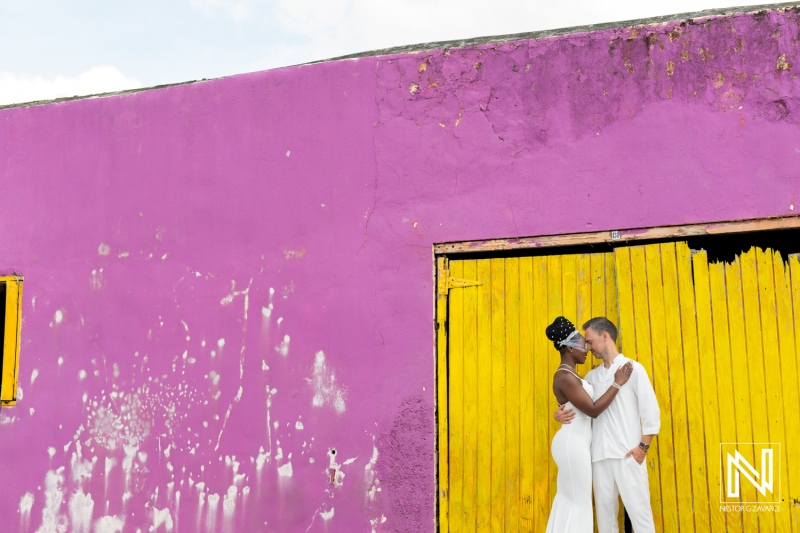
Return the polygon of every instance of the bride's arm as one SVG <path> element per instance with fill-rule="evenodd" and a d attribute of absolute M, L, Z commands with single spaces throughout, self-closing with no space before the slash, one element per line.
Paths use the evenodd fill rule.
<path fill-rule="evenodd" d="M 580 380 L 570 374 L 564 373 L 556 380 L 556 385 L 568 400 L 578 409 L 589 416 L 595 418 L 601 414 L 611 403 L 618 392 L 617 388 L 612 386 L 596 401 L 593 402 L 592 399 L 583 387 Z M 632 365 L 628 363 L 617 371 L 615 375 L 615 383 L 620 386 L 627 382 L 632 370 Z"/>

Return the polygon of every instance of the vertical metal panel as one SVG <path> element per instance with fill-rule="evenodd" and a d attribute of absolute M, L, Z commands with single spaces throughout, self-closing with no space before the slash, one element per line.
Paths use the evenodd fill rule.
<path fill-rule="evenodd" d="M 629 251 L 632 289 L 633 317 L 628 321 L 633 323 L 636 348 L 636 352 L 631 352 L 625 347 L 624 354 L 628 357 L 638 361 L 644 368 L 651 382 L 655 384 L 653 358 L 651 340 L 651 327 L 658 322 L 663 330 L 663 318 L 654 320 L 651 314 L 651 302 L 649 294 L 648 275 L 653 274 L 653 282 L 660 284 L 660 270 L 656 279 L 655 273 L 648 271 L 646 250 L 653 247 L 631 247 Z M 651 452 L 647 458 L 651 505 L 653 510 L 656 531 L 664 531 L 660 471 L 657 460 L 661 445 L 657 438 L 651 445 Z M 623 330 L 623 338 L 631 337 L 631 332 Z M 659 249 L 656 244 L 656 255 Z"/>
<path fill-rule="evenodd" d="M 671 447 L 675 474 L 675 487 L 677 499 L 676 509 L 678 526 L 675 530 L 684 531 L 695 531 L 691 483 L 692 473 L 689 446 L 689 434 L 686 385 L 687 379 L 684 368 L 679 289 L 676 247 L 674 243 L 661 244 L 661 253 L 664 307 L 665 335 L 661 344 L 663 350 L 669 375 L 669 408 L 671 412 L 671 425 L 666 418 L 662 423 L 662 429 L 670 425 L 672 432 L 672 445 L 668 447 L 662 444 L 663 457 Z M 662 468 L 662 480 L 665 476 L 665 472 Z M 689 376 L 689 381 L 693 380 L 694 376 Z"/>
<path fill-rule="evenodd" d="M 594 316 L 592 312 L 592 269 L 591 264 L 592 254 L 583 254 L 576 257 L 576 279 L 577 305 L 576 314 L 574 315 L 576 327 L 580 328 L 587 321 Z M 584 367 L 579 369 L 579 373 L 583 375 L 592 368 L 591 363 L 591 356 L 589 356 Z"/>
<path fill-rule="evenodd" d="M 789 257 L 788 266 L 789 283 L 791 294 L 795 352 L 794 356 L 795 366 L 794 380 L 787 366 L 782 372 L 787 393 L 785 397 L 787 421 L 787 434 L 793 437 L 787 445 L 786 459 L 800 457 L 800 441 L 797 437 L 800 433 L 800 416 L 800 400 L 797 395 L 800 388 L 800 258 L 796 255 Z M 789 467 L 790 478 L 788 482 L 789 498 L 789 508 L 794 533 L 800 533 L 800 505 L 794 505 L 791 499 L 800 495 L 800 465 L 797 461 L 793 461 Z"/>
<path fill-rule="evenodd" d="M 449 533 L 449 501 L 448 497 L 449 485 L 449 474 L 448 463 L 449 459 L 448 438 L 448 391 L 447 352 L 448 348 L 447 327 L 448 298 L 446 292 L 442 295 L 439 291 L 437 295 L 437 331 L 437 405 L 438 437 L 438 482 L 439 488 L 438 505 L 440 533 Z M 447 259 L 440 256 L 437 260 L 437 269 L 439 277 L 447 268 Z"/>
<path fill-rule="evenodd" d="M 662 258 L 664 251 L 660 245 L 652 245 L 645 248 L 645 254 L 647 281 L 648 305 L 650 314 L 650 333 L 652 341 L 651 353 L 652 369 L 649 375 L 662 411 L 672 412 L 671 398 L 669 382 L 669 372 L 667 364 L 667 348 L 664 342 L 667 337 L 665 303 L 665 277 L 662 271 Z M 668 532 L 677 531 L 678 527 L 677 515 L 678 511 L 675 474 L 673 433 L 671 421 L 665 420 L 660 429 L 654 451 L 648 459 L 648 468 L 659 478 L 661 489 L 661 514 L 663 531 Z"/>
<path fill-rule="evenodd" d="M 692 498 L 695 520 L 695 532 L 710 532 L 709 499 L 707 479 L 710 474 L 706 461 L 703 442 L 704 427 L 703 422 L 702 393 L 697 381 L 700 374 L 696 312 L 691 257 L 691 251 L 685 243 L 676 243 L 677 263 L 681 325 L 688 418 L 688 434 L 692 474 L 691 478 Z M 686 480 L 679 480 L 683 488 L 687 485 Z M 710 472 L 715 472 L 716 468 L 712 467 Z"/>
<path fill-rule="evenodd" d="M 691 445 L 704 445 L 708 475 L 706 480 L 709 497 L 709 511 L 712 531 L 721 531 L 725 529 L 725 519 L 719 505 L 716 505 L 717 496 L 720 492 L 720 478 L 716 473 L 719 456 L 720 433 L 719 429 L 720 415 L 718 400 L 719 396 L 716 372 L 716 359 L 711 311 L 711 302 L 707 255 L 706 252 L 697 252 L 692 256 L 695 290 L 700 374 L 698 376 L 701 384 L 703 417 L 704 424 L 702 438 L 698 435 L 692 436 Z"/>
<path fill-rule="evenodd" d="M 606 254 L 591 254 L 590 258 L 591 272 L 591 317 L 604 316 L 606 313 L 606 277 L 605 273 L 606 263 Z M 613 290 L 616 291 L 616 286 Z"/>
<path fill-rule="evenodd" d="M 450 291 L 448 317 L 448 394 L 448 424 L 449 434 L 448 445 L 450 450 L 449 467 L 449 526 L 451 531 L 456 532 L 464 530 L 462 524 L 464 508 L 463 502 L 464 412 L 464 289 Z M 463 262 L 455 261 L 450 264 L 450 276 L 463 279 Z"/>
<path fill-rule="evenodd" d="M 759 298 L 759 304 L 761 312 L 762 332 L 762 341 L 764 360 L 765 393 L 767 405 L 766 417 L 768 421 L 769 442 L 786 443 L 784 428 L 785 420 L 783 410 L 783 395 L 780 371 L 780 354 L 778 340 L 777 313 L 774 277 L 774 252 L 768 249 L 764 250 L 759 248 L 755 250 L 758 270 Z M 775 522 L 774 531 L 781 533 L 790 533 L 789 513 L 765 513 L 773 516 Z M 775 473 L 777 486 L 777 479 L 785 479 L 785 471 L 780 471 L 776 469 Z M 767 497 L 768 501 L 774 501 L 774 497 Z"/>
<path fill-rule="evenodd" d="M 632 355 L 636 353 L 636 343 L 633 301 L 633 286 L 631 276 L 630 249 L 622 248 L 615 251 L 614 258 L 617 288 L 616 293 L 618 300 L 618 313 L 619 319 L 617 323 L 618 331 L 618 345 L 621 351 Z"/>
<path fill-rule="evenodd" d="M 736 372 L 732 372 L 733 407 L 732 414 L 735 420 L 736 432 L 736 438 L 731 442 L 753 442 L 752 419 L 752 413 L 749 388 L 749 376 L 747 370 L 747 362 L 748 352 L 746 343 L 741 258 L 738 258 L 725 266 L 728 312 L 728 317 L 732 339 L 736 337 L 736 342 L 731 342 L 731 359 L 736 362 Z M 743 513 L 743 528 L 745 532 L 759 530 L 758 513 Z M 756 495 L 756 489 L 747 483 L 741 487 L 742 501 L 755 501 Z"/>
<path fill-rule="evenodd" d="M 492 469 L 491 476 L 491 531 L 502 531 L 505 521 L 506 465 L 506 435 L 505 418 L 506 408 L 505 385 L 506 374 L 505 361 L 505 284 L 504 259 L 494 258 L 490 260 L 492 277 L 491 288 L 491 324 L 492 328 L 491 345 L 491 389 L 492 393 L 491 428 Z"/>
<path fill-rule="evenodd" d="M 618 286 L 615 260 L 615 256 L 614 252 L 605 253 L 605 276 L 604 281 L 606 288 L 605 304 L 606 308 L 605 313 L 600 313 L 600 316 L 605 316 L 617 325 L 620 323 L 620 306 L 618 300 Z"/>
<path fill-rule="evenodd" d="M 545 257 L 533 257 L 533 270 L 534 318 L 533 325 L 534 352 L 533 356 L 534 366 L 535 430 L 534 463 L 535 472 L 534 483 L 534 524 L 533 531 L 545 531 L 552 501 L 549 491 L 551 480 L 556 474 L 556 468 L 552 461 L 550 450 L 549 428 L 551 424 L 550 409 L 543 408 L 553 406 L 552 393 L 552 377 L 546 360 L 552 352 L 552 345 L 543 334 L 546 327 L 549 323 L 547 282 L 548 276 L 547 261 Z"/>
<path fill-rule="evenodd" d="M 747 350 L 746 355 L 747 372 L 749 380 L 748 387 L 752 417 L 751 421 L 753 433 L 751 442 L 769 442 L 769 429 L 766 417 L 767 409 L 765 389 L 764 361 L 763 356 L 763 341 L 761 325 L 761 315 L 759 301 L 759 287 L 756 249 L 752 249 L 740 256 L 741 261 L 746 341 Z M 774 517 L 764 513 L 758 513 L 759 527 L 765 531 L 775 531 Z M 763 497 L 755 491 L 756 500 L 751 501 L 763 501 Z"/>
<path fill-rule="evenodd" d="M 478 486 L 477 473 L 478 417 L 478 388 L 479 384 L 478 363 L 478 287 L 468 287 L 463 289 L 463 367 L 464 377 L 463 400 L 464 404 L 463 413 L 463 506 L 461 526 L 463 531 L 475 531 L 477 526 L 477 508 L 475 504 Z M 477 280 L 477 261 L 463 261 L 463 278 L 471 280 Z"/>
<path fill-rule="evenodd" d="M 519 532 L 520 498 L 519 482 L 520 478 L 520 348 L 519 344 L 520 316 L 519 308 L 520 292 L 519 258 L 506 258 L 505 263 L 505 371 L 506 375 L 505 392 L 505 443 L 505 522 L 503 531 L 514 533 Z"/>
<path fill-rule="evenodd" d="M 578 317 L 577 313 L 578 305 L 578 292 L 577 281 L 578 277 L 577 266 L 577 255 L 565 255 L 561 257 L 561 268 L 562 302 L 559 314 L 569 318 L 570 321 L 577 323 Z M 576 327 L 580 327 L 579 323 Z"/>
<path fill-rule="evenodd" d="M 793 521 L 793 510 L 795 506 L 791 504 L 789 495 L 797 493 L 800 470 L 798 462 L 789 458 L 800 457 L 800 448 L 797 444 L 797 437 L 800 433 L 800 417 L 798 413 L 797 366 L 796 362 L 794 330 L 792 320 L 792 297 L 788 266 L 779 253 L 773 253 L 773 270 L 776 300 L 778 339 L 778 348 L 777 357 L 780 367 L 778 378 L 781 382 L 782 392 L 783 416 L 781 420 L 784 432 L 785 459 L 782 464 L 781 479 L 786 481 L 783 489 L 784 499 L 788 503 L 781 519 L 785 521 L 785 531 L 800 531 L 800 521 Z"/>
<path fill-rule="evenodd" d="M 708 266 L 711 297 L 711 308 L 718 389 L 718 407 L 720 415 L 719 438 L 721 442 L 736 442 L 736 423 L 735 402 L 733 390 L 733 376 L 730 344 L 728 303 L 726 293 L 725 267 L 724 263 L 715 263 Z M 731 511 L 724 514 L 728 532 L 741 532 L 744 528 L 742 511 Z"/>
<path fill-rule="evenodd" d="M 491 288 L 491 269 L 489 260 L 479 260 L 477 264 L 477 279 L 482 283 L 478 288 L 477 312 L 478 352 L 478 417 L 477 470 L 476 474 L 477 482 L 477 531 L 486 531 L 490 528 L 491 514 L 491 483 L 492 451 L 491 444 L 492 396 L 491 392 L 492 378 L 492 355 Z"/>
<path fill-rule="evenodd" d="M 555 317 L 563 314 L 562 277 L 562 256 L 547 256 L 547 316 L 546 324 L 552 321 Z M 546 388 L 548 392 L 546 405 L 553 406 L 554 400 L 552 389 L 552 378 L 559 363 L 559 358 L 552 348 L 552 344 L 548 342 L 547 351 L 541 352 L 541 358 L 546 364 L 547 383 Z M 556 479 L 557 469 L 548 453 L 548 462 L 552 463 L 550 471 L 550 480 L 547 500 L 548 504 L 547 509 L 549 514 L 549 509 L 557 490 Z M 548 417 L 547 445 L 549 446 L 560 426 L 552 418 Z M 544 332 L 544 328 L 539 331 Z"/>
<path fill-rule="evenodd" d="M 535 461 L 535 438 L 536 414 L 534 399 L 534 375 L 535 369 L 534 346 L 534 338 L 536 334 L 534 327 L 533 264 L 532 257 L 519 258 L 519 337 L 520 421 L 519 425 L 520 437 L 520 474 L 519 478 L 520 510 L 519 531 L 533 531 L 535 518 L 534 507 L 534 479 L 538 474 Z"/>

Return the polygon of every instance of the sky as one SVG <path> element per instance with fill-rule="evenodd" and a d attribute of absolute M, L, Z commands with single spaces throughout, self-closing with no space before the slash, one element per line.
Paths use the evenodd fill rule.
<path fill-rule="evenodd" d="M 658 16 L 743 5 L 772 4 L 754 1 L 736 4 L 736 0 L 607 0 L 527 0 L 195 0 L 0 0 L 0 105 L 153 86 L 277 68 L 354 53 L 410 44 L 527 32 Z"/>

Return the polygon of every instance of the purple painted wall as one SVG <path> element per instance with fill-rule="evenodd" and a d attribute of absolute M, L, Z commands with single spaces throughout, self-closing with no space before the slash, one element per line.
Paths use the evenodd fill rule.
<path fill-rule="evenodd" d="M 800 58 L 797 11 L 788 10 L 457 49 L 315 64 L 119 96 L 0 111 L 0 271 L 25 275 L 19 404 L 0 413 L 0 514 L 3 531 L 77 532 L 434 531 L 435 475 L 432 243 L 774 216 L 792 214 L 800 181 Z"/>

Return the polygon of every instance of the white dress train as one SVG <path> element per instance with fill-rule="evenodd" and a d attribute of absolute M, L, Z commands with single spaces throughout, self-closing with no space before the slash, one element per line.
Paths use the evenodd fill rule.
<path fill-rule="evenodd" d="M 562 426 L 553 438 L 551 452 L 558 467 L 557 482 L 557 492 L 553 502 L 547 526 L 546 533 L 593 533 L 591 441 L 592 437 L 592 418 L 582 412 L 567 401 L 565 408 L 574 409 L 575 416 L 571 423 Z M 591 399 L 593 392 L 592 386 L 584 380 L 580 381 Z"/>

